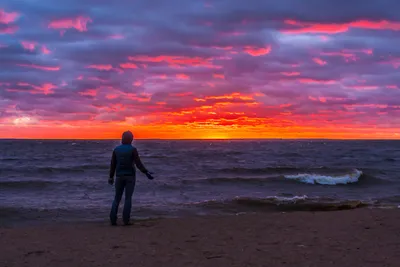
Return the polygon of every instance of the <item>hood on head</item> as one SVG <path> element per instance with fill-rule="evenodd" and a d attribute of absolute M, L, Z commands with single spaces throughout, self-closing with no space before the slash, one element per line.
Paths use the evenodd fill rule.
<path fill-rule="evenodd" d="M 131 144 L 133 140 L 133 135 L 131 131 L 125 131 L 122 135 L 122 141 L 121 139 L 122 144 Z"/>

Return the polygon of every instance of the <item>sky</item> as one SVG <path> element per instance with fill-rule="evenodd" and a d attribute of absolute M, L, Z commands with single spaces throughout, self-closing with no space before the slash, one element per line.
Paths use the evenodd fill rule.
<path fill-rule="evenodd" d="M 396 0 L 248 0 L 149 0 L 145 1 L 121 0 L 66 0 L 54 2 L 49 0 L 3 0 L 0 4 L 0 138 L 119 138 L 122 131 L 132 130 L 137 138 L 308 138 L 359 139 L 400 139 L 400 1 Z"/>

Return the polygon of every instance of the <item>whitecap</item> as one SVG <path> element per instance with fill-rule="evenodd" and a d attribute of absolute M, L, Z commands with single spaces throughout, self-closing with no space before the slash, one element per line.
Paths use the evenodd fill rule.
<path fill-rule="evenodd" d="M 306 173 L 291 175 L 285 175 L 284 177 L 287 179 L 295 180 L 301 182 L 311 184 L 333 185 L 344 184 L 354 183 L 358 182 L 358 181 L 362 174 L 362 171 L 356 169 L 349 173 L 337 176 L 324 175 L 311 173 Z"/>
<path fill-rule="evenodd" d="M 298 196 L 288 197 L 278 196 L 268 197 L 266 198 L 271 198 L 276 200 L 280 202 L 294 202 L 303 200 L 307 200 L 308 198 L 307 194 L 302 196 Z"/>

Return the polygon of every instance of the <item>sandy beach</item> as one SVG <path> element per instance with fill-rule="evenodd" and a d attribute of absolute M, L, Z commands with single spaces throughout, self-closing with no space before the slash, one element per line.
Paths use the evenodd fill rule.
<path fill-rule="evenodd" d="M 363 209 L 329 212 L 312 212 L 272 213 L 163 219 L 148 221 L 139 221 L 131 226 L 110 226 L 106 223 L 91 223 L 52 225 L 48 224 L 40 226 L 1 228 L 0 244 L 1 248 L 0 266 L 109 266 L 248 266 L 364 266 L 398 266 L 400 259 L 400 210 L 396 209 L 389 210 L 361 208 Z"/>

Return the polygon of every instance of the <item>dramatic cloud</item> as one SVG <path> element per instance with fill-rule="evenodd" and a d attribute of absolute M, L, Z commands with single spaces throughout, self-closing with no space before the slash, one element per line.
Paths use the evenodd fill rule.
<path fill-rule="evenodd" d="M 48 26 L 49 28 L 58 29 L 69 29 L 74 28 L 78 31 L 82 32 L 87 31 L 87 23 L 92 21 L 90 18 L 86 17 L 78 16 L 80 17 L 71 18 L 67 18 L 57 19 L 50 22 Z"/>
<path fill-rule="evenodd" d="M 400 22 L 392 22 L 384 20 L 376 21 L 358 20 L 352 21 L 348 23 L 309 23 L 301 22 L 290 20 L 286 20 L 285 23 L 294 27 L 290 29 L 284 30 L 285 33 L 299 34 L 300 33 L 313 33 L 336 34 L 346 32 L 353 28 L 367 29 L 378 30 L 389 30 L 400 31 Z"/>
<path fill-rule="evenodd" d="M 3 9 L 2 10 L 0 5 L 0 35 L 3 34 L 13 34 L 19 29 L 18 26 L 14 25 L 13 23 L 19 18 L 20 14 L 17 12 L 8 12 Z"/>
<path fill-rule="evenodd" d="M 133 128 L 136 136 L 164 138 L 267 137 L 396 138 L 400 137 L 400 0 L 335 0 L 291 0 L 271 1 L 255 0 L 250 2 L 235 0 L 191 1 L 180 0 L 122 1 L 112 2 L 88 0 L 70 0 L 55 4 L 49 0 L 35 1 L 17 1 L 5 0 L 0 5 L 0 131 L 0 137 L 62 138 L 66 137 L 85 138 L 118 137 L 122 129 Z M 27 136 L 26 126 L 31 134 Z"/>
<path fill-rule="evenodd" d="M 3 9 L 0 9 L 0 23 L 3 24 L 9 24 L 16 21 L 19 16 L 19 13 L 15 12 L 7 12 Z"/>

